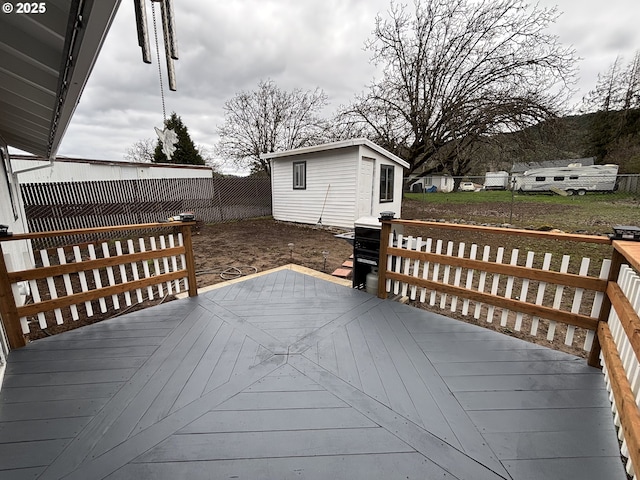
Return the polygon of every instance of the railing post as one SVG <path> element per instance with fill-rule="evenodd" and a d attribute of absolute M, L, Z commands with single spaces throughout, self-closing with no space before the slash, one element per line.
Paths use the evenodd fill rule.
<path fill-rule="evenodd" d="M 189 296 L 193 297 L 198 295 L 197 290 L 195 267 L 195 262 L 193 254 L 193 249 L 191 233 L 191 225 L 183 225 L 180 227 L 183 238 L 183 242 L 185 249 L 185 256 L 188 275 L 188 288 Z"/>
<path fill-rule="evenodd" d="M 612 252 L 611 263 L 607 284 L 611 282 L 616 282 L 620 272 L 621 266 L 624 261 L 624 256 L 614 247 Z M 598 335 L 599 328 L 596 328 L 594 339 L 588 358 L 588 365 L 593 367 L 600 368 L 600 358 L 601 347 Z M 607 290 L 605 292 L 598 319 L 598 325 L 601 322 L 607 322 L 610 314 L 612 305 Z"/>
<path fill-rule="evenodd" d="M 380 247 L 378 266 L 378 298 L 385 299 L 387 298 L 386 285 L 387 251 L 389 244 L 389 238 L 392 226 L 390 219 L 381 219 Z"/>
<path fill-rule="evenodd" d="M 0 245 L 0 314 L 9 343 L 10 348 L 15 349 L 26 346 L 26 342 L 21 328 L 19 318 L 11 284 L 8 278 L 8 273 L 1 244 Z"/>

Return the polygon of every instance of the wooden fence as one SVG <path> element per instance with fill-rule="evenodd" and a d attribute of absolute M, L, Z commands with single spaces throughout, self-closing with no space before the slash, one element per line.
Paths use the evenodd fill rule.
<path fill-rule="evenodd" d="M 271 215 L 271 190 L 269 178 L 253 177 L 215 177 L 208 178 L 146 179 L 90 182 L 34 183 L 21 185 L 21 189 L 29 231 L 48 231 L 158 222 L 185 211 L 194 211 L 197 219 L 209 223 Z"/>
<path fill-rule="evenodd" d="M 25 336 L 34 328 L 45 329 L 53 325 L 79 320 L 80 316 L 92 317 L 99 311 L 112 313 L 136 303 L 185 290 L 192 296 L 197 294 L 195 271 L 191 238 L 191 222 L 173 222 L 21 234 L 0 238 L 0 312 L 11 348 L 18 348 L 25 345 Z M 11 257 L 2 253 L 2 242 L 16 240 L 32 240 L 48 237 L 66 237 L 107 236 L 116 232 L 123 238 L 128 232 L 154 232 L 154 236 L 106 241 L 99 239 L 70 246 L 39 250 L 36 254 L 36 268 L 13 272 Z M 28 282 L 32 303 L 22 305 L 17 301 L 20 282 Z M 169 231 L 165 234 L 155 236 L 160 229 Z"/>

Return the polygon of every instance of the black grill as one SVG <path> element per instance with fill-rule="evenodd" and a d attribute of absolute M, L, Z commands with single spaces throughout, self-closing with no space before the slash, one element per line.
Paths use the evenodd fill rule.
<path fill-rule="evenodd" d="M 380 248 L 380 228 L 355 227 L 354 244 L 353 283 L 353 288 L 365 289 L 366 275 L 371 272 L 372 268 L 378 268 Z"/>

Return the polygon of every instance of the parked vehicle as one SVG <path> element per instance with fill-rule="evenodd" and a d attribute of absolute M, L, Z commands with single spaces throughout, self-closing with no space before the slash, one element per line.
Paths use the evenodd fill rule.
<path fill-rule="evenodd" d="M 504 190 L 509 188 L 509 173 L 505 171 L 499 171 L 497 172 L 486 172 L 485 176 L 484 189 L 487 190 Z"/>
<path fill-rule="evenodd" d="M 515 189 L 522 192 L 536 192 L 563 191 L 570 195 L 583 195 L 587 192 L 610 192 L 616 189 L 618 166 L 613 164 L 585 166 L 578 164 L 571 164 L 566 167 L 541 168 L 529 170 L 516 177 L 515 184 Z"/>
<path fill-rule="evenodd" d="M 461 182 L 459 187 L 458 190 L 461 191 L 476 191 L 476 187 L 474 183 L 472 182 Z"/>

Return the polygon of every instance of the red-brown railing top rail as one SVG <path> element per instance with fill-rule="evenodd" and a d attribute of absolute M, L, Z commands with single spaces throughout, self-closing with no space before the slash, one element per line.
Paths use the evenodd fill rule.
<path fill-rule="evenodd" d="M 20 240 L 27 240 L 54 237 L 67 236 L 72 236 L 86 234 L 95 234 L 119 231 L 125 231 L 184 226 L 194 226 L 197 222 L 186 222 L 177 221 L 173 222 L 162 222 L 139 224 L 123 225 L 103 227 L 97 227 L 77 229 L 60 230 L 25 233 L 19 233 L 4 237 L 0 237 L 0 242 Z"/>
<path fill-rule="evenodd" d="M 576 234 L 558 232 L 519 229 L 511 228 L 461 224 L 415 220 L 392 219 L 390 223 L 400 225 L 465 231 L 482 232 L 500 234 L 506 234 L 516 236 L 522 236 L 555 240 L 601 244 L 609 245 L 613 241 L 607 236 Z"/>
<path fill-rule="evenodd" d="M 633 268 L 638 272 L 640 272 L 640 242 L 629 241 L 619 240 L 613 240 L 613 246 L 615 251 L 619 252 L 629 264 Z"/>

